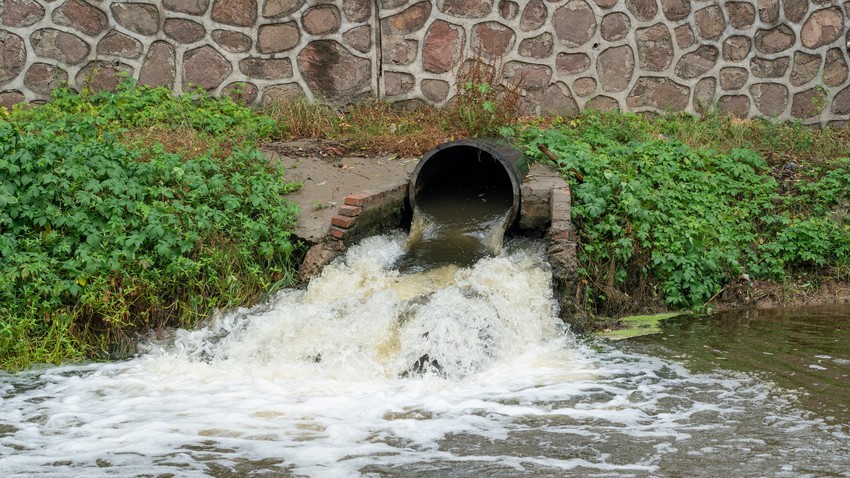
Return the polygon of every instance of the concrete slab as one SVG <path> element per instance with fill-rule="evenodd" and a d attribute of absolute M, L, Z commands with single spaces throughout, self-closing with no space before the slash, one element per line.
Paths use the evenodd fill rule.
<path fill-rule="evenodd" d="M 301 190 L 287 196 L 301 207 L 301 211 L 294 234 L 298 237 L 312 243 L 317 243 L 327 236 L 333 216 L 337 214 L 338 207 L 343 204 L 344 197 L 350 194 L 369 191 L 383 191 L 408 182 L 419 158 L 396 158 L 392 156 L 368 157 L 338 156 L 332 144 L 315 141 L 298 141 L 294 142 L 263 144 L 262 149 L 267 156 L 282 162 L 287 171 L 286 178 L 291 181 L 299 181 L 302 186 Z"/>

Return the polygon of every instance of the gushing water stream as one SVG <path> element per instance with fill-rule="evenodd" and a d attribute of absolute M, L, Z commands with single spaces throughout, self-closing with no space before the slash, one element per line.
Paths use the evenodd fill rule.
<path fill-rule="evenodd" d="M 302 290 L 285 290 L 264 306 L 223 315 L 201 330 L 177 330 L 171 338 L 148 345 L 146 354 L 125 362 L 44 369 L 0 378 L 0 476 L 571 476 L 849 476 L 850 444 L 846 424 L 830 424 L 800 409 L 786 390 L 739 372 L 691 373 L 676 362 L 605 346 L 579 344 L 557 319 L 550 273 L 540 246 L 509 243 L 499 255 L 482 259 L 469 268 L 448 266 L 406 276 L 389 267 L 403 254 L 404 238 L 397 235 L 368 238 Z"/>

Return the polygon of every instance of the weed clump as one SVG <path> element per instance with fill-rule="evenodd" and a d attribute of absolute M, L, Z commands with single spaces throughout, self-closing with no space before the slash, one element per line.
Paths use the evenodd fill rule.
<path fill-rule="evenodd" d="M 46 105 L 16 110 L 0 121 L 0 368 L 17 369 L 32 363 L 97 358 L 136 341 L 135 333 L 172 325 L 191 326 L 217 308 L 251 303 L 272 288 L 292 283 L 298 246 L 290 237 L 297 209 L 283 197 L 298 186 L 284 181 L 281 167 L 267 161 L 252 145 L 274 130 L 274 122 L 228 100 L 215 100 L 199 93 L 174 98 L 165 90 L 133 86 L 127 83 L 117 93 L 79 94 L 60 89 Z M 167 132 L 190 131 L 194 139 L 183 141 Z"/>
<path fill-rule="evenodd" d="M 850 265 L 850 158 L 837 157 L 795 172 L 794 187 L 782 187 L 782 167 L 772 167 L 751 145 L 738 142 L 727 144 L 716 138 L 697 150 L 674 137 L 683 131 L 696 132 L 695 126 L 671 119 L 648 120 L 633 114 L 587 112 L 575 118 L 557 123 L 550 129 L 527 128 L 521 137 L 529 155 L 544 159 L 536 145 L 543 144 L 558 157 L 557 165 L 568 179 L 574 169 L 584 176 L 584 182 L 573 186 L 573 218 L 577 228 L 584 303 L 589 311 L 610 316 L 634 311 L 634 307 L 657 299 L 677 308 L 705 308 L 726 287 L 743 278 L 781 280 L 796 273 L 817 270 L 838 275 Z M 670 136 L 658 133 L 665 126 Z"/>

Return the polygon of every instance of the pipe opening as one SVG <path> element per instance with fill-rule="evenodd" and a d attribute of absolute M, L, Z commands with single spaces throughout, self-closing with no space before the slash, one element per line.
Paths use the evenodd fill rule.
<path fill-rule="evenodd" d="M 415 169 L 410 185 L 409 198 L 413 211 L 413 216 L 406 255 L 399 266 L 403 269 L 423 270 L 446 264 L 470 266 L 483 256 L 499 254 L 506 230 L 516 221 L 520 205 L 520 182 L 527 169 L 527 159 L 517 150 L 502 140 L 463 140 L 441 145 L 425 155 Z"/>

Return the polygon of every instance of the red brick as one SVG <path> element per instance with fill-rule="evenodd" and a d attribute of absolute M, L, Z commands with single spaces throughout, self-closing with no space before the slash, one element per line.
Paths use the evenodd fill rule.
<path fill-rule="evenodd" d="M 357 217 L 350 217 L 338 215 L 334 215 L 331 222 L 333 226 L 337 226 L 343 228 L 348 228 L 354 225 L 357 221 Z"/>
<path fill-rule="evenodd" d="M 346 231 L 342 229 L 335 227 L 331 227 L 330 230 L 330 235 L 338 239 L 342 239 L 346 236 Z"/>
<path fill-rule="evenodd" d="M 351 194 L 345 197 L 344 202 L 345 205 L 356 206 L 363 206 L 368 202 L 372 195 L 371 193 L 354 193 L 356 194 Z"/>
<path fill-rule="evenodd" d="M 353 217 L 359 216 L 362 211 L 362 207 L 359 206 L 343 205 L 338 208 L 338 214 L 342 216 Z"/>

